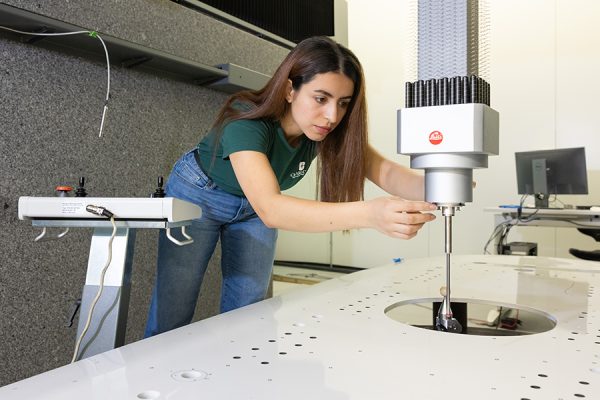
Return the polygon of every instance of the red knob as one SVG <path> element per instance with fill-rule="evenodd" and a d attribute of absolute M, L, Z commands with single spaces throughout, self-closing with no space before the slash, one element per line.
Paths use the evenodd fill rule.
<path fill-rule="evenodd" d="M 57 186 L 55 189 L 59 196 L 67 196 L 68 193 L 74 189 L 70 186 Z"/>

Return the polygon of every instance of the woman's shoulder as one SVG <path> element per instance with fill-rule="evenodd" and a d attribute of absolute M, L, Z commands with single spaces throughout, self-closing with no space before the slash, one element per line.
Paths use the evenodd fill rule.
<path fill-rule="evenodd" d="M 238 131 L 251 131 L 269 133 L 276 130 L 276 124 L 273 120 L 266 118 L 261 118 L 259 119 L 237 119 L 229 122 L 225 124 L 224 129 L 225 132 Z"/>
<path fill-rule="evenodd" d="M 246 112 L 250 111 L 256 107 L 254 104 L 247 102 L 239 100 L 236 100 L 232 102 L 230 107 L 237 111 Z"/>
<path fill-rule="evenodd" d="M 253 120 L 255 119 L 235 119 L 237 120 L 230 121 L 225 124 L 224 129 L 226 131 L 237 130 L 241 129 L 248 130 L 254 130 L 259 129 L 261 130 L 268 127 L 268 122 L 259 119 Z"/>
<path fill-rule="evenodd" d="M 262 150 L 265 150 L 271 147 L 276 137 L 276 129 L 266 120 L 258 120 L 240 119 L 231 122 L 224 127 L 223 134 L 221 138 L 221 143 L 224 147 L 231 148 L 248 148 L 256 146 Z"/>

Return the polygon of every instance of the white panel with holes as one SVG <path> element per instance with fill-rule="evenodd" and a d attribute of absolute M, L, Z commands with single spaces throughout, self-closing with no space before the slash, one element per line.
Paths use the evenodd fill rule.
<path fill-rule="evenodd" d="M 453 256 L 452 294 L 473 308 L 467 317 L 473 330 L 470 334 L 453 334 L 427 329 L 433 301 L 440 298 L 439 291 L 445 280 L 443 257 L 416 259 L 346 275 L 298 290 L 149 339 L 137 342 L 1 388 L 0 397 L 5 400 L 18 399 L 205 399 L 395 399 L 600 399 L 600 272 L 600 263 L 537 257 L 499 256 Z M 392 311 L 408 305 L 408 312 L 395 315 Z"/>

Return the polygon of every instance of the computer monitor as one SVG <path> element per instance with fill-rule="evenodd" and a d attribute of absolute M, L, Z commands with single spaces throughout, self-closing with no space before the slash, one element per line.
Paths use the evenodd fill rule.
<path fill-rule="evenodd" d="M 549 195 L 568 194 L 588 194 L 586 162 L 584 146 L 576 148 L 565 148 L 561 149 L 520 152 L 515 153 L 518 193 L 524 195 L 534 195 L 536 208 L 547 208 Z"/>

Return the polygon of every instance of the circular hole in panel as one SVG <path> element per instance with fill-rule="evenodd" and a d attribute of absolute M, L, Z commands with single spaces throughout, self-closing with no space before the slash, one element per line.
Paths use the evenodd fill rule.
<path fill-rule="evenodd" d="M 189 381 L 194 381 L 198 380 L 203 379 L 206 377 L 206 373 L 202 371 L 194 370 L 181 370 L 183 371 L 178 371 L 172 374 L 171 375 L 171 376 L 174 380 L 182 382 Z"/>
<path fill-rule="evenodd" d="M 556 325 L 556 318 L 544 312 L 525 306 L 474 299 L 460 299 L 456 298 L 451 305 L 454 317 L 462 325 L 462 334 L 485 336 L 514 336 L 527 335 L 546 332 L 552 330 Z M 395 303 L 385 308 L 384 312 L 390 318 L 398 322 L 424 329 L 437 331 L 435 321 L 441 302 L 441 298 L 423 298 L 403 301 Z M 488 320 L 488 315 L 499 312 L 500 316 L 493 322 L 489 324 L 484 323 Z"/>
<path fill-rule="evenodd" d="M 142 399 L 156 399 L 160 397 L 160 392 L 153 390 L 148 390 L 143 392 L 142 392 L 137 395 L 137 398 Z"/>

